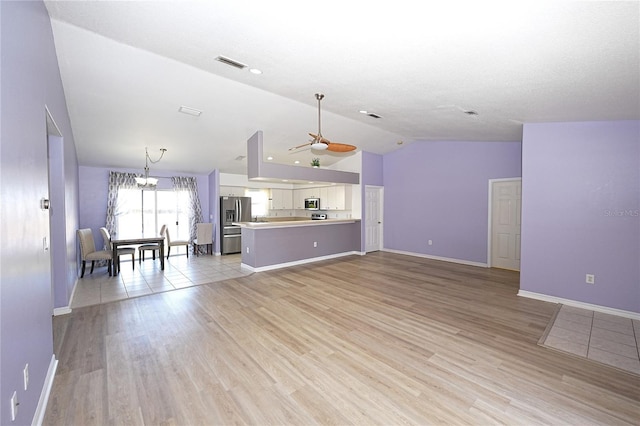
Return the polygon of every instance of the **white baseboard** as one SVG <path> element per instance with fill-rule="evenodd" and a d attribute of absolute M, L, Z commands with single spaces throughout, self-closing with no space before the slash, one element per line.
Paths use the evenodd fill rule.
<path fill-rule="evenodd" d="M 68 306 L 70 310 L 71 309 L 70 306 L 72 306 L 76 291 L 78 287 L 79 282 L 79 278 L 76 278 L 72 292 L 68 302 Z M 54 311 L 55 313 L 55 310 Z"/>
<path fill-rule="evenodd" d="M 72 291 L 71 295 L 68 301 L 68 305 L 66 306 L 55 308 L 53 310 L 53 316 L 56 316 L 68 314 L 72 312 L 71 306 L 79 282 L 78 278 L 76 278 Z"/>
<path fill-rule="evenodd" d="M 485 263 L 479 262 L 474 262 L 465 260 L 450 258 L 429 255 L 418 253 L 397 250 L 385 248 L 384 247 L 382 251 L 399 254 L 412 256 L 442 261 L 460 264 L 487 268 L 489 266 Z"/>
<path fill-rule="evenodd" d="M 296 261 L 277 264 L 260 267 L 255 268 L 250 266 L 243 263 L 241 264 L 241 268 L 249 270 L 253 272 L 260 272 L 283 268 L 293 266 L 299 265 L 331 259 L 341 257 L 352 255 L 361 255 L 361 252 L 357 251 L 350 251 L 352 252 L 347 252 L 335 254 L 313 258 Z"/>
<path fill-rule="evenodd" d="M 69 305 L 64 307 L 54 308 L 53 312 L 53 316 L 56 316 L 68 314 L 72 312 L 72 310 Z"/>
<path fill-rule="evenodd" d="M 636 320 L 640 320 L 640 313 L 612 308 L 604 306 L 591 304 L 574 300 L 561 298 L 538 293 L 520 290 L 517 295 L 520 296 L 543 301 L 563 304 L 569 306 L 585 309 L 613 315 L 620 316 Z"/>
<path fill-rule="evenodd" d="M 58 361 L 53 354 L 51 360 L 47 373 L 43 387 L 34 416 L 32 421 L 32 425 L 37 426 L 42 425 L 46 411 L 47 406 L 54 380 L 55 374 L 57 369 Z"/>

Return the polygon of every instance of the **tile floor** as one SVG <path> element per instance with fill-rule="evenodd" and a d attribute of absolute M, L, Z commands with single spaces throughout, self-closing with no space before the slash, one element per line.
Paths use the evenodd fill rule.
<path fill-rule="evenodd" d="M 88 265 L 84 277 L 79 279 L 70 307 L 76 308 L 162 292 L 229 279 L 251 274 L 252 272 L 241 268 L 241 254 L 218 256 L 204 255 L 187 257 L 183 254 L 175 254 L 165 260 L 165 270 L 161 271 L 159 259 L 153 260 L 147 255 L 146 260 L 140 263 L 135 259 L 135 269 L 132 270 L 130 261 L 121 261 L 121 273 L 116 277 L 110 277 L 106 267 L 95 267 L 93 274 L 89 273 L 90 265 Z"/>
<path fill-rule="evenodd" d="M 562 305 L 548 334 L 543 345 L 597 361 L 640 375 L 640 321 L 618 316 Z"/>

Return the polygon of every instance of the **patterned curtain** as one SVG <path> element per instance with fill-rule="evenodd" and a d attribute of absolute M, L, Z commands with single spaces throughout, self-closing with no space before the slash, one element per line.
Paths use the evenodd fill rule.
<path fill-rule="evenodd" d="M 118 193 L 120 189 L 138 189 L 135 179 L 138 175 L 134 173 L 126 173 L 110 171 L 106 220 L 106 227 L 113 238 L 116 234 L 117 224 L 117 217 L 120 211 L 118 200 Z"/>
<path fill-rule="evenodd" d="M 201 207 L 197 189 L 197 181 L 195 177 L 181 177 L 177 176 L 171 178 L 173 185 L 175 191 L 182 191 L 188 195 L 188 201 L 189 233 L 190 236 L 189 241 L 193 241 L 197 237 L 196 232 L 196 224 L 203 221 L 203 219 Z"/>

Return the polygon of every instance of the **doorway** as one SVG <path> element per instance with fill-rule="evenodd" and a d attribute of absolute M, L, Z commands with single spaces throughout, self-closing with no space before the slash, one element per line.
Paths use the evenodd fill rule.
<path fill-rule="evenodd" d="M 366 185 L 365 188 L 365 252 L 380 251 L 383 247 L 383 187 Z"/>
<path fill-rule="evenodd" d="M 520 271 L 521 221 L 521 178 L 511 178 L 509 179 L 497 179 L 489 181 L 489 229 L 488 266 L 516 271 Z"/>
<path fill-rule="evenodd" d="M 45 245 L 45 250 L 49 249 L 50 269 L 51 309 L 54 316 L 71 312 L 68 306 L 71 290 L 68 285 L 67 270 L 69 263 L 67 257 L 67 241 L 66 204 L 64 162 L 64 140 L 58 127 L 48 109 L 45 106 L 46 122 L 47 162 L 48 194 L 45 198 L 49 200 L 48 213 L 48 241 Z"/>

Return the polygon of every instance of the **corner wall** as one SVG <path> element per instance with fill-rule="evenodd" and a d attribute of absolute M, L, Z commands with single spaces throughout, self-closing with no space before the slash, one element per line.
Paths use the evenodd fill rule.
<path fill-rule="evenodd" d="M 525 124 L 523 138 L 523 178 L 521 290 L 611 308 L 640 313 L 640 121 Z M 585 283 L 586 274 L 595 274 L 595 285 Z"/>
<path fill-rule="evenodd" d="M 483 264 L 487 264 L 488 204 L 488 179 L 521 177 L 521 142 L 467 142 L 443 141 L 439 142 L 414 142 L 399 150 L 384 155 L 383 161 L 384 195 L 384 247 L 388 249 L 459 261 Z M 433 244 L 428 246 L 427 240 L 432 240 Z"/>

